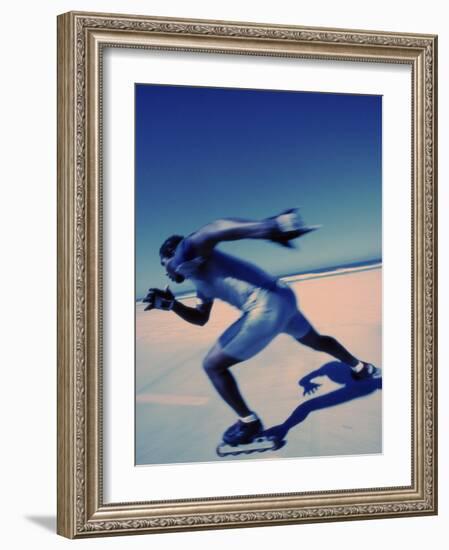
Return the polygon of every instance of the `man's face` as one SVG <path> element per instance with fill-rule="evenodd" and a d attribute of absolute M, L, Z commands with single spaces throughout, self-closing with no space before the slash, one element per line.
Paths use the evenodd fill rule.
<path fill-rule="evenodd" d="M 181 274 L 177 273 L 173 270 L 170 269 L 170 263 L 173 258 L 173 256 L 161 256 L 161 264 L 165 269 L 166 271 L 166 275 L 173 281 L 179 284 L 183 282 L 185 279 Z"/>
<path fill-rule="evenodd" d="M 166 267 L 171 258 L 166 256 L 161 256 L 161 265 L 164 267 Z"/>

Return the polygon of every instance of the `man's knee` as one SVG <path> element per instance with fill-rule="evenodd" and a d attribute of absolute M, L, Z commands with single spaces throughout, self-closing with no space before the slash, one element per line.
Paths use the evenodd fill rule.
<path fill-rule="evenodd" d="M 224 354 L 224 353 L 213 348 L 206 356 L 203 361 L 203 368 L 208 375 L 218 374 L 226 370 L 233 365 L 240 361 Z"/>
<path fill-rule="evenodd" d="M 203 368 L 208 375 L 215 374 L 216 374 L 222 370 L 222 369 L 219 363 L 214 358 L 214 357 L 209 354 L 203 359 Z"/>

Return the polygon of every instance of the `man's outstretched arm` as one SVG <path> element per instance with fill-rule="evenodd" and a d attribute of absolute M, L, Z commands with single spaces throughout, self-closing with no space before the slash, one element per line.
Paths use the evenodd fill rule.
<path fill-rule="evenodd" d="M 219 242 L 246 239 L 264 239 L 271 240 L 284 246 L 291 247 L 290 241 L 317 228 L 305 226 L 296 209 L 291 209 L 276 216 L 256 221 L 239 218 L 227 218 L 217 220 L 203 227 L 188 237 L 189 242 L 193 245 L 196 251 L 200 255 L 207 255 Z"/>

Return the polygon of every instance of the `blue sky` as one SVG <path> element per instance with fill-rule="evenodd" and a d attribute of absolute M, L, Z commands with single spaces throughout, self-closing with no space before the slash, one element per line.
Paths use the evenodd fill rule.
<path fill-rule="evenodd" d="M 382 98 L 377 96 L 280 91 L 136 84 L 135 90 L 136 296 L 142 296 L 150 286 L 165 286 L 168 281 L 160 264 L 158 249 L 165 238 L 174 233 L 186 235 L 216 218 L 233 216 L 256 219 L 274 215 L 287 208 L 299 206 L 305 221 L 310 224 L 323 224 L 322 228 L 298 241 L 299 248 L 293 251 L 262 241 L 247 240 L 220 245 L 222 249 L 252 261 L 273 274 L 281 275 L 380 258 L 382 201 L 381 170 L 381 142 Z M 186 283 L 175 290 L 189 290 Z"/>

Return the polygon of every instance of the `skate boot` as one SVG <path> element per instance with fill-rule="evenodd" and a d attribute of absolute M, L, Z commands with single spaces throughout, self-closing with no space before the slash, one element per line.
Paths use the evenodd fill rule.
<path fill-rule="evenodd" d="M 357 381 L 363 380 L 374 379 L 378 379 L 382 377 L 382 370 L 369 363 L 363 362 L 362 361 L 363 367 L 360 371 L 356 372 L 352 370 L 351 373 L 352 378 Z"/>
<path fill-rule="evenodd" d="M 239 445 L 250 442 L 264 430 L 260 420 L 256 419 L 255 421 L 249 422 L 244 422 L 239 420 L 225 431 L 223 435 L 223 442 L 229 445 Z"/>
<path fill-rule="evenodd" d="M 276 451 L 285 445 L 285 441 L 273 436 L 264 435 L 262 423 L 258 418 L 254 421 L 250 422 L 244 422 L 240 420 L 229 428 L 224 432 L 222 441 L 217 447 L 216 451 L 219 457 L 246 455 L 254 453 L 260 453 L 268 451 Z"/>

